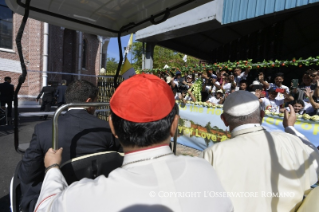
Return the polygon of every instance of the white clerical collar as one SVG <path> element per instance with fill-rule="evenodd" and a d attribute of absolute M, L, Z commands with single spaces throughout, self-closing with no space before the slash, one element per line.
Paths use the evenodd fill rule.
<path fill-rule="evenodd" d="M 252 123 L 254 124 L 247 124 L 241 125 L 237 127 L 232 130 L 232 133 L 240 130 L 251 128 L 256 127 L 260 127 L 261 125 L 257 123 Z"/>
<path fill-rule="evenodd" d="M 134 166 L 140 166 L 152 163 L 155 160 L 153 159 L 160 160 L 166 158 L 172 157 L 174 155 L 169 153 L 172 153 L 172 151 L 168 145 L 164 145 L 166 146 L 162 146 L 149 149 L 143 150 L 138 151 L 127 154 L 125 154 L 123 162 L 123 165 L 126 165 L 122 168 L 128 168 Z M 154 158 L 152 159 L 149 158 Z M 141 160 L 146 160 L 144 161 Z M 124 164 L 129 164 L 127 165 Z"/>

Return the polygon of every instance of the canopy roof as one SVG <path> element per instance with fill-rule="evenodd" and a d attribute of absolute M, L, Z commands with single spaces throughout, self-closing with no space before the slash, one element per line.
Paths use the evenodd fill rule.
<path fill-rule="evenodd" d="M 203 4 L 209 2 L 209 0 L 135 0 L 51 0 L 31 0 L 30 5 L 30 12 L 29 17 L 52 24 L 97 35 L 113 37 L 118 35 L 118 31 L 122 31 L 121 35 L 125 35 L 146 27 L 159 21 L 179 14 Z M 16 13 L 23 15 L 25 10 L 26 0 L 5 0 L 10 9 Z"/>

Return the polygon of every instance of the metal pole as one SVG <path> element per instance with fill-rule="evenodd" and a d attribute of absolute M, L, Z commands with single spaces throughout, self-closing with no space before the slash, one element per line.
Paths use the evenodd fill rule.
<path fill-rule="evenodd" d="M 115 77 L 114 78 L 114 84 L 115 90 L 118 86 L 117 79 L 118 79 L 119 73 L 121 69 L 121 67 L 123 60 L 122 46 L 121 43 L 121 30 L 118 34 L 118 38 L 119 54 L 119 61 Z"/>
<path fill-rule="evenodd" d="M 21 42 L 24 30 L 29 14 L 30 2 L 32 0 L 27 0 L 26 2 L 25 13 L 20 26 L 18 33 L 16 37 L 16 43 L 19 56 L 22 70 L 22 74 L 19 77 L 18 84 L 15 90 L 14 95 L 14 145 L 15 149 L 18 153 L 22 153 L 19 149 L 19 140 L 18 121 L 18 94 L 22 84 L 25 82 L 25 79 L 27 75 L 26 66 L 25 64 L 23 55 Z"/>
<path fill-rule="evenodd" d="M 42 70 L 43 68 L 42 83 L 43 87 L 46 86 L 47 86 L 47 77 L 48 77 L 47 73 L 48 67 L 48 46 L 49 28 L 49 24 L 45 22 L 43 26 L 44 26 L 44 29 L 43 34 L 44 32 L 43 39 L 43 65 Z"/>

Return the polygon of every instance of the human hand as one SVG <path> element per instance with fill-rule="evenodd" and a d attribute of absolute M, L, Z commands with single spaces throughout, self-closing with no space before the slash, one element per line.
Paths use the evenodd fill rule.
<path fill-rule="evenodd" d="M 310 98 L 312 96 L 312 92 L 310 88 L 308 88 L 310 87 L 306 88 L 305 92 L 304 92 L 307 97 Z"/>
<path fill-rule="evenodd" d="M 53 150 L 51 147 L 47 152 L 44 159 L 44 164 L 46 168 L 54 164 L 59 164 L 60 166 L 62 159 L 62 154 L 63 148 L 57 149 L 59 150 Z"/>
<path fill-rule="evenodd" d="M 230 75 L 229 78 L 232 83 L 234 80 L 234 75 Z"/>
<path fill-rule="evenodd" d="M 202 74 L 202 77 L 207 79 L 207 77 L 208 79 L 207 74 Z"/>
<path fill-rule="evenodd" d="M 257 89 L 256 91 L 255 89 L 255 95 L 257 98 L 261 98 L 261 90 Z"/>
<path fill-rule="evenodd" d="M 38 102 L 38 99 L 36 99 L 36 102 Z"/>
<path fill-rule="evenodd" d="M 294 126 L 295 122 L 296 122 L 296 118 L 297 118 L 293 107 L 291 107 L 293 106 L 289 104 L 288 107 L 289 105 L 290 112 L 290 116 L 289 113 L 286 109 L 284 112 L 284 116 L 283 123 L 284 128 L 288 127 L 289 126 Z"/>
<path fill-rule="evenodd" d="M 212 78 L 212 84 L 215 84 L 217 80 L 215 79 L 217 78 Z"/>

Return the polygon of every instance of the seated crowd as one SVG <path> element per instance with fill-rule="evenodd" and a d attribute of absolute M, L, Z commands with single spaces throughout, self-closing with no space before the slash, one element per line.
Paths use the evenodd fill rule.
<path fill-rule="evenodd" d="M 282 113 L 286 108 L 289 112 L 288 104 L 292 104 L 296 113 L 300 114 L 319 115 L 319 70 L 311 69 L 308 70 L 304 73 L 300 85 L 296 79 L 292 81 L 289 87 L 283 84 L 284 80 L 284 74 L 279 72 L 275 74 L 274 82 L 269 82 L 265 80 L 264 72 L 259 72 L 258 77 L 250 84 L 247 79 L 251 69 L 247 69 L 243 72 L 240 68 L 236 68 L 233 72 L 226 73 L 225 69 L 216 71 L 208 70 L 204 73 L 199 72 L 195 74 L 187 75 L 184 78 L 179 70 L 175 74 L 171 73 L 172 77 L 163 73 L 159 76 L 170 85 L 175 95 L 175 100 L 190 101 L 200 101 L 193 95 L 192 86 L 198 79 L 202 81 L 201 101 L 211 103 L 214 105 L 223 103 L 229 94 L 239 90 L 249 91 L 256 95 L 259 99 L 261 109 L 269 111 L 273 113 Z"/>

